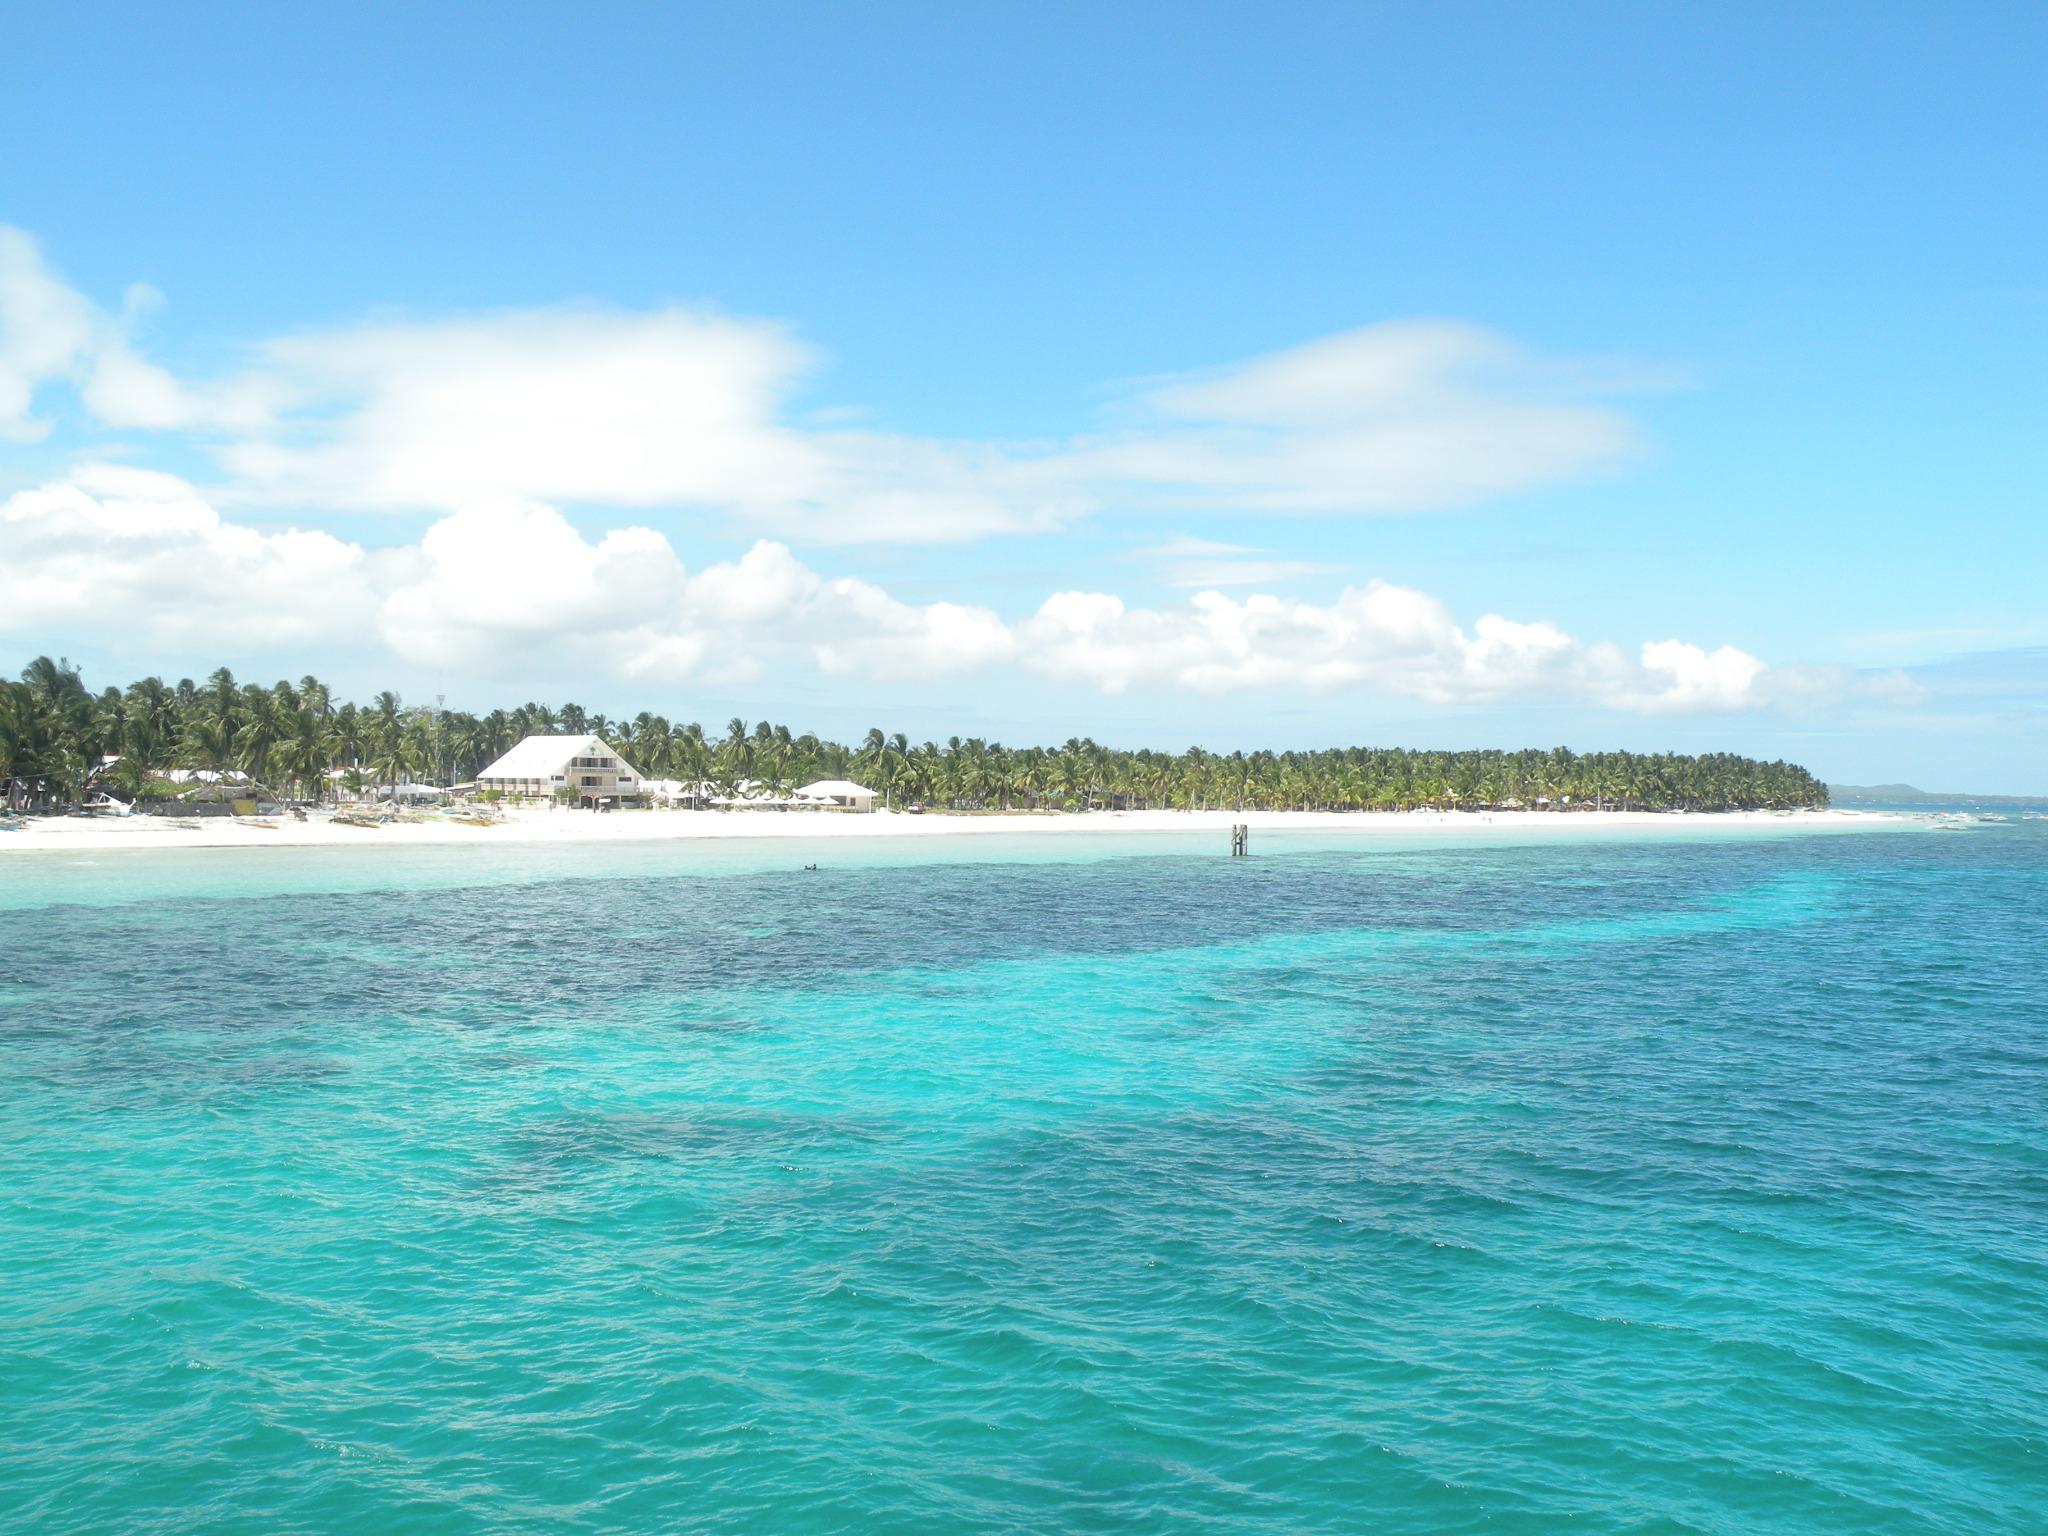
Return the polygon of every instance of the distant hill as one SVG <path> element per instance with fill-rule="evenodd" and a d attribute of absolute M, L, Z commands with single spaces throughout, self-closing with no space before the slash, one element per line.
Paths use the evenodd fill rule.
<path fill-rule="evenodd" d="M 1938 792 L 1928 791 L 1909 785 L 1896 783 L 1870 786 L 1832 784 L 1828 786 L 1831 804 L 1838 806 L 1874 805 L 1901 806 L 2031 806 L 2048 802 L 2048 796 L 2023 796 Z"/>

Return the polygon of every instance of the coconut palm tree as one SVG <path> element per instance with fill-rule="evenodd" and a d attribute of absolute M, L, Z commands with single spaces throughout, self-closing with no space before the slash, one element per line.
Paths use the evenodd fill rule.
<path fill-rule="evenodd" d="M 698 727 L 642 712 L 616 730 L 616 743 L 649 776 L 674 775 L 697 785 L 757 778 L 778 789 L 820 777 L 862 777 L 892 806 L 912 797 L 944 809 L 1111 805 L 1401 809 L 1419 806 L 1520 804 L 1562 810 L 1582 806 L 1708 810 L 1825 805 L 1826 788 L 1799 766 L 1720 754 L 1575 753 L 1563 747 L 1519 751 L 1425 752 L 1380 748 L 1240 753 L 1117 751 L 1078 735 L 1051 749 L 956 737 L 912 747 L 905 733 L 874 729 L 852 747 L 762 721 L 733 720 L 715 746 Z M 269 686 L 240 684 L 225 666 L 199 682 L 148 677 L 94 694 L 69 662 L 44 656 L 29 662 L 19 682 L 0 684 L 0 769 L 10 804 L 74 802 L 95 777 L 130 787 L 168 766 L 242 771 L 320 793 L 329 768 L 370 769 L 379 780 L 468 778 L 527 734 L 594 728 L 606 718 L 567 704 L 558 712 L 535 702 L 484 713 L 405 709 L 395 692 L 380 693 L 368 704 L 339 702 L 314 674 Z"/>

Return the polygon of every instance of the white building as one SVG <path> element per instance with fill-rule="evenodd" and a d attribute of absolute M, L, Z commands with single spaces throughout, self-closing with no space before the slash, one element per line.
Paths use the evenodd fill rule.
<path fill-rule="evenodd" d="M 804 786 L 795 792 L 795 802 L 824 808 L 872 812 L 875 807 L 875 792 L 850 781 L 840 780 L 825 780 Z"/>
<path fill-rule="evenodd" d="M 700 805 L 707 803 L 715 790 L 708 782 L 690 782 L 671 779 L 643 779 L 639 782 L 642 796 L 660 806 L 669 807 L 685 804 Z"/>
<path fill-rule="evenodd" d="M 604 741 L 595 735 L 531 735 L 477 775 L 476 788 L 516 796 L 552 797 L 567 791 L 585 803 L 639 797 L 641 775 Z"/>
<path fill-rule="evenodd" d="M 451 790 L 442 787 L 415 782 L 403 782 L 390 786 L 377 786 L 372 792 L 375 799 L 390 799 L 400 804 L 421 805 L 443 802 L 451 799 Z"/>

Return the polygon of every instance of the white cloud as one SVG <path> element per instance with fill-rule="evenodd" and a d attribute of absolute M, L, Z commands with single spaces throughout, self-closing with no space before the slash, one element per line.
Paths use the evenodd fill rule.
<path fill-rule="evenodd" d="M 891 679 L 980 672 L 1014 657 L 1017 645 L 1012 631 L 994 612 L 983 607 L 944 602 L 915 606 L 904 604 L 874 585 L 841 577 L 825 584 L 814 603 L 826 635 L 813 646 L 819 667 L 827 674 Z"/>
<path fill-rule="evenodd" d="M 374 509 L 436 509 L 540 499 L 635 507 L 678 503 L 744 508 L 780 505 L 814 496 L 825 472 L 814 443 L 774 421 L 783 397 L 808 365 L 808 355 L 778 328 L 678 309 L 641 315 L 584 311 L 528 312 L 441 323 L 376 327 L 290 338 L 264 347 L 261 364 L 297 399 L 271 434 L 246 436 L 225 448 L 222 460 L 240 499 Z"/>
<path fill-rule="evenodd" d="M 989 609 L 958 603 L 907 604 L 868 582 L 820 576 L 780 544 L 758 540 L 741 558 L 687 572 L 665 535 L 643 527 L 623 527 L 589 540 L 553 509 L 539 504 L 471 507 L 435 522 L 417 544 L 373 551 L 317 531 L 266 532 L 222 519 L 190 485 L 170 475 L 99 464 L 81 469 L 69 481 L 17 493 L 0 505 L 0 633 L 143 632 L 156 647 L 239 657 L 275 647 L 378 647 L 407 662 L 476 675 L 516 675 L 549 658 L 594 675 L 663 678 L 753 675 L 771 663 L 881 680 L 924 679 L 980 671 L 1014 658 L 1013 632 Z"/>
<path fill-rule="evenodd" d="M 1035 449 L 787 424 L 787 402 L 815 360 L 779 326 L 671 309 L 651 314 L 547 310 L 295 338 L 264 349 L 270 395 L 298 399 L 270 432 L 239 436 L 220 455 L 237 499 L 350 508 L 439 510 L 479 499 L 539 499 L 622 507 L 695 506 L 817 542 L 932 541 L 1051 529 L 1107 504 L 1207 506 L 1322 514 L 1428 510 L 1579 476 L 1622 460 L 1637 444 L 1629 421 L 1606 407 L 1541 398 L 1542 369 L 1504 340 L 1472 327 L 1420 323 L 1375 327 L 1254 362 L 1207 380 L 1148 392 L 1123 412 L 1138 425 Z"/>
<path fill-rule="evenodd" d="M 1111 593 L 1063 591 L 1014 624 L 978 604 L 904 602 L 871 582 L 820 575 L 780 543 L 758 540 L 739 558 L 688 571 L 665 535 L 645 527 L 618 528 L 591 539 L 545 504 L 477 505 L 439 519 L 416 544 L 371 550 L 318 531 L 267 531 L 225 520 L 188 484 L 170 475 L 100 464 L 0 503 L 0 632 L 143 631 L 156 645 L 238 658 L 269 649 L 375 646 L 409 663 L 480 676 L 523 676 L 548 659 L 586 675 L 655 679 L 744 678 L 776 666 L 868 680 L 917 680 L 1019 668 L 1098 691 L 1369 693 L 1447 704 L 1544 699 L 1643 714 L 1821 707 L 1831 698 L 1886 699 L 1882 683 L 1814 668 L 1770 668 L 1746 652 L 1659 639 L 1630 654 L 1611 644 L 1581 642 L 1553 625 L 1488 614 L 1466 626 L 1429 593 L 1381 582 L 1346 589 L 1330 604 L 1204 591 L 1166 609 L 1133 608 Z"/>
<path fill-rule="evenodd" d="M 132 347 L 124 327 L 98 342 L 80 385 L 80 399 L 99 420 L 111 426 L 156 431 L 252 431 L 265 429 L 291 391 L 280 379 L 258 375 L 242 376 L 204 385 L 190 385 L 139 355 Z"/>
<path fill-rule="evenodd" d="M 44 383 L 73 376 L 92 348 L 100 324 L 93 305 L 48 270 L 34 241 L 24 231 L 0 225 L 0 440 L 35 441 L 47 434 L 51 425 L 31 416 L 36 393 Z"/>
<path fill-rule="evenodd" d="M 1151 390 L 1149 399 L 1164 415 L 1230 422 L 1246 425 L 1338 426 L 1380 414 L 1457 404 L 1470 390 L 1465 380 L 1490 373 L 1511 375 L 1527 367 L 1521 354 L 1501 338 L 1480 328 L 1443 321 L 1406 321 L 1363 328 L 1264 357 L 1237 368 L 1166 383 Z"/>
<path fill-rule="evenodd" d="M 1639 433 L 1627 416 L 1584 398 L 1591 389 L 1639 388 L 1642 381 L 1590 373 L 1533 357 L 1496 332 L 1456 322 L 1411 320 L 1364 327 L 1149 391 L 1137 403 L 1155 418 L 1147 426 L 1089 448 L 1078 457 L 1086 475 L 1148 488 L 1171 502 L 1318 514 L 1410 511 L 1450 507 L 1525 488 L 1576 479 L 1623 462 L 1640 448 Z"/>
<path fill-rule="evenodd" d="M 18 492 L 0 505 L 0 627 L 20 634 L 60 627 L 93 627 L 148 636 L 152 644 L 169 648 L 212 647 L 243 653 L 264 647 L 344 642 L 375 608 L 375 595 L 390 560 L 315 530 L 267 532 L 225 521 L 184 482 L 172 476 L 121 466 L 88 466 L 67 483 Z"/>
<path fill-rule="evenodd" d="M 644 527 L 616 530 L 591 543 L 550 508 L 531 505 L 513 512 L 478 509 L 444 518 L 424 536 L 411 576 L 382 603 L 380 629 L 391 650 L 404 658 L 473 670 L 503 670 L 548 650 L 601 673 L 631 677 L 754 676 L 767 660 L 803 657 L 826 674 L 904 680 L 973 672 L 1010 658 L 1014 642 L 1000 618 L 987 609 L 943 602 L 914 607 L 854 578 L 822 578 L 779 543 L 758 540 L 741 558 L 688 573 L 665 537 Z"/>
<path fill-rule="evenodd" d="M 49 429 L 32 411 L 43 385 L 67 381 L 93 420 L 116 427 L 197 435 L 220 460 L 226 504 L 268 508 L 447 512 L 541 501 L 614 508 L 710 510 L 743 527 L 824 543 L 947 540 L 1052 529 L 1109 506 L 1334 515 L 1431 510 L 1587 476 L 1624 462 L 1639 446 L 1632 421 L 1599 400 L 1643 382 L 1531 356 L 1504 337 L 1471 325 L 1420 320 L 1373 326 L 1133 393 L 1109 410 L 1118 427 L 1036 445 L 947 440 L 844 426 L 829 408 L 793 413 L 791 403 L 817 359 L 780 324 L 679 307 L 640 313 L 561 307 L 309 332 L 255 345 L 248 368 L 218 380 L 184 380 L 145 357 L 133 340 L 140 290 L 121 316 L 108 316 L 50 272 L 26 234 L 0 228 L 0 434 L 29 439 Z"/>
<path fill-rule="evenodd" d="M 69 382 L 93 418 L 110 426 L 151 430 L 257 430 L 271 419 L 280 401 L 281 381 L 255 376 L 195 387 L 184 383 L 135 352 L 130 335 L 140 315 L 160 300 L 147 285 L 131 285 L 119 315 L 106 314 L 49 268 L 36 242 L 23 231 L 0 224 L 0 440 L 39 441 L 49 433 L 52 423 L 30 415 L 38 392 L 48 383 Z"/>
<path fill-rule="evenodd" d="M 642 614 L 677 606 L 685 573 L 665 537 L 644 528 L 617 529 L 591 544 L 550 507 L 533 506 L 468 508 L 434 524 L 402 563 L 403 574 L 376 609 L 378 631 L 392 652 L 409 660 L 464 670 L 492 670 L 503 663 L 530 662 L 537 652 L 553 649 L 583 662 L 612 662 Z"/>
<path fill-rule="evenodd" d="M 1653 682 L 1648 696 L 1656 707 L 1675 709 L 1736 709 L 1754 698 L 1754 689 L 1765 668 L 1760 659 L 1727 645 L 1710 651 L 1674 639 L 1643 645 L 1640 664 Z"/>
<path fill-rule="evenodd" d="M 1197 594 L 1186 606 L 1167 610 L 1131 609 L 1109 594 L 1069 592 L 1052 596 L 1019 630 L 1026 664 L 1059 680 L 1087 683 L 1109 692 L 1154 689 L 1213 694 L 1251 690 L 1324 693 L 1360 689 L 1445 704 L 1518 698 L 1573 702 L 1640 713 L 1730 710 L 1762 702 L 1753 689 L 1767 669 L 1754 658 L 1726 646 L 1711 654 L 1676 641 L 1645 644 L 1633 660 L 1612 644 L 1583 644 L 1552 625 L 1483 615 L 1467 632 L 1439 600 L 1413 589 L 1376 582 L 1347 590 L 1326 607 L 1259 595 L 1237 600 L 1215 592 Z"/>

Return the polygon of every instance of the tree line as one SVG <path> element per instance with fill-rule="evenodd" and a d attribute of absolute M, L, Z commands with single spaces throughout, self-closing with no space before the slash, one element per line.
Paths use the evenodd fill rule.
<path fill-rule="evenodd" d="M 976 738 L 918 742 L 876 728 L 851 746 L 771 723 L 730 720 L 721 733 L 647 712 L 618 719 L 577 706 L 530 703 L 482 714 L 403 705 L 396 692 L 382 691 L 367 703 L 339 702 L 315 676 L 265 685 L 238 682 L 225 666 L 201 682 L 150 677 L 94 693 L 67 660 L 32 660 L 17 682 L 0 682 L 0 774 L 10 806 L 57 807 L 79 804 L 98 788 L 125 798 L 178 792 L 163 776 L 177 769 L 240 773 L 279 796 L 318 800 L 347 789 L 414 781 L 464 783 L 529 733 L 601 735 L 642 774 L 728 795 L 745 786 L 777 796 L 823 778 L 858 778 L 894 804 L 965 811 L 1104 808 L 1400 810 L 1504 807 L 1684 810 L 1783 809 L 1826 805 L 1827 787 L 1800 766 L 1727 754 L 1576 753 L 1566 749 L 1432 751 L 1358 747 L 1286 752 L 1127 751 L 1074 737 L 1057 746 L 1012 747 Z"/>

